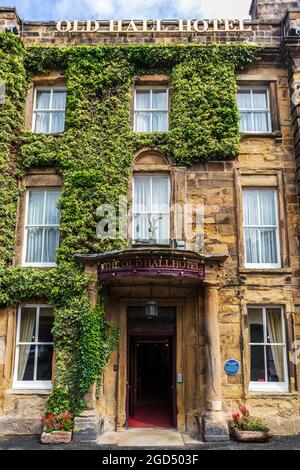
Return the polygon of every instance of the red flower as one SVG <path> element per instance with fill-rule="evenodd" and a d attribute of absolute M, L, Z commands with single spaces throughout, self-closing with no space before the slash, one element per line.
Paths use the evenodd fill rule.
<path fill-rule="evenodd" d="M 233 413 L 232 416 L 233 420 L 236 420 L 240 418 L 240 414 L 238 411 L 237 413 Z"/>

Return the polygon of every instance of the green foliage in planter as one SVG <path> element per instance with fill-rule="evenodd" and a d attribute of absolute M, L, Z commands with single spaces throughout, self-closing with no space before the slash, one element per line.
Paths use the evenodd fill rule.
<path fill-rule="evenodd" d="M 102 294 L 96 309 L 91 308 L 87 295 L 87 279 L 74 260 L 74 254 L 100 252 L 126 247 L 126 242 L 118 233 L 116 239 L 98 240 L 95 235 L 97 222 L 96 209 L 100 204 L 109 204 L 118 208 L 119 197 L 127 194 L 129 177 L 135 152 L 144 147 L 159 148 L 179 165 L 189 165 L 195 162 L 216 159 L 233 159 L 239 152 L 238 114 L 235 99 L 236 89 L 235 74 L 248 64 L 258 59 L 259 48 L 248 45 L 160 45 L 118 46 L 34 47 L 24 48 L 20 40 L 12 34 L 0 34 L 0 80 L 6 84 L 6 99 L 0 110 L 0 306 L 14 306 L 34 299 L 47 300 L 53 305 L 55 312 L 54 334 L 56 354 L 56 371 L 55 388 L 49 402 L 49 408 L 55 408 L 63 398 L 64 406 L 76 413 L 84 407 L 83 398 L 92 383 L 100 377 L 112 351 L 116 346 L 118 331 L 106 322 Z M 26 172 L 37 167 L 54 168 L 63 177 L 64 185 L 59 204 L 61 215 L 61 243 L 58 253 L 58 267 L 47 271 L 13 266 L 14 240 L 18 199 L 23 197 L 23 191 L 19 183 Z M 68 91 L 65 133 L 57 135 L 34 134 L 24 128 L 24 113 L 26 97 L 33 75 L 46 74 L 55 69 L 63 71 L 66 77 Z M 163 133 L 133 133 L 131 122 L 132 89 L 137 75 L 160 73 L 168 75 L 171 101 L 170 131 Z"/>
<path fill-rule="evenodd" d="M 242 407 L 238 413 L 232 413 L 232 420 L 230 420 L 229 424 L 231 427 L 241 431 L 249 431 L 268 432 L 270 428 L 268 428 L 263 420 L 259 418 L 255 418 L 251 416 L 249 411 L 246 407 Z"/>

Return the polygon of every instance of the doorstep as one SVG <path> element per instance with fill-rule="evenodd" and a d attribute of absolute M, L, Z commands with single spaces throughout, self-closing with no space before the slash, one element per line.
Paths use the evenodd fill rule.
<path fill-rule="evenodd" d="M 135 429 L 127 429 L 121 432 L 106 432 L 97 439 L 97 444 L 102 445 L 109 445 L 121 447 L 139 447 L 143 448 L 147 447 L 183 447 L 186 445 L 197 445 L 202 444 L 202 441 L 194 439 L 187 434 L 183 434 L 174 429 L 143 428 Z"/>

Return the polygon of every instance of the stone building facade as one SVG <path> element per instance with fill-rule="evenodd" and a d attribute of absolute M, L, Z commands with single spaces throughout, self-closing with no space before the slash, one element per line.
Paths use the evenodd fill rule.
<path fill-rule="evenodd" d="M 164 383 L 170 408 L 167 423 L 183 431 L 198 433 L 203 430 L 207 439 L 226 438 L 226 419 L 245 404 L 253 415 L 264 418 L 275 433 L 300 433 L 299 383 L 300 367 L 297 361 L 297 342 L 300 338 L 299 253 L 300 77 L 300 1 L 252 0 L 251 18 L 243 23 L 220 21 L 214 29 L 212 21 L 206 31 L 179 31 L 176 21 L 163 23 L 167 31 L 126 31 L 129 23 L 124 22 L 123 30 L 104 31 L 110 24 L 101 21 L 97 32 L 82 31 L 87 25 L 62 22 L 60 32 L 55 22 L 40 23 L 21 20 L 15 9 L 0 8 L 0 30 L 12 29 L 21 36 L 25 45 L 48 45 L 63 46 L 87 44 L 152 44 L 253 42 L 263 47 L 263 60 L 247 67 L 237 78 L 240 92 L 239 105 L 243 117 L 240 153 L 236 160 L 200 163 L 187 167 L 177 166 L 158 150 L 143 148 L 135 157 L 133 175 L 167 175 L 171 184 L 171 202 L 186 204 L 204 204 L 204 232 L 199 231 L 192 239 L 173 243 L 172 247 L 136 246 L 131 238 L 127 251 L 77 256 L 87 272 L 95 277 L 89 288 L 91 302 L 96 303 L 99 285 L 106 283 L 105 305 L 109 320 L 119 322 L 121 331 L 119 349 L 113 353 L 105 373 L 100 397 L 93 388 L 87 398 L 88 410 L 81 419 L 98 426 L 99 418 L 104 430 L 121 430 L 128 425 L 149 424 L 149 415 L 135 417 L 143 387 L 152 390 L 156 376 L 150 366 L 145 373 L 142 369 L 149 357 L 156 358 L 156 374 L 169 374 L 168 383 Z M 16 361 L 17 309 L 8 308 L 1 311 L 0 332 L 3 348 L 0 364 L 0 433 L 33 433 L 44 409 L 48 390 L 24 388 L 15 377 Z M 37 169 L 25 176 L 25 188 L 57 188 L 63 183 L 52 169 Z M 24 243 L 25 205 L 19 211 L 16 233 L 15 264 L 22 264 L 22 247 Z M 54 70 L 48 77 L 33 77 L 37 86 L 61 86 L 64 79 Z M 149 89 L 154 85 L 165 88 L 166 77 L 141 76 L 143 87 Z M 144 308 L 150 298 L 158 307 L 158 318 L 145 321 Z M 32 127 L 33 91 L 28 96 L 26 126 Z M 237 374 L 226 373 L 225 366 L 230 359 L 240 366 Z M 198 235 L 204 235 L 204 245 L 198 249 Z M 167 364 L 162 371 L 159 362 Z M 259 205 L 251 212 L 254 202 Z"/>

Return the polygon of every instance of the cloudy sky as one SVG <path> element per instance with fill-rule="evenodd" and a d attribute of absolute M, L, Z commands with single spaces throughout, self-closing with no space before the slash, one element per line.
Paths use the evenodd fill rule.
<path fill-rule="evenodd" d="M 154 19 L 161 18 L 165 19 L 178 18 L 186 19 L 201 18 L 247 18 L 251 0 L 41 0 L 0 0 L 0 6 L 16 6 L 22 19 L 35 20 L 72 19 Z"/>

